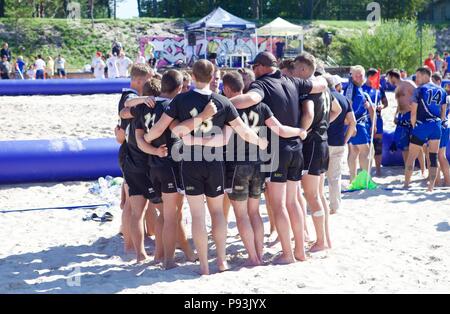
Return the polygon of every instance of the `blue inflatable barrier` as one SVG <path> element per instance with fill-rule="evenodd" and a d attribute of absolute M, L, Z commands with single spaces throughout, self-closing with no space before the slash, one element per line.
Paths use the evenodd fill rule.
<path fill-rule="evenodd" d="M 123 88 L 129 88 L 130 84 L 130 79 L 113 79 L 109 80 L 93 79 L 50 79 L 48 80 L 0 80 L 0 96 L 40 95 L 57 95 L 76 94 L 80 95 L 103 94 L 110 94 L 121 93 Z"/>
<path fill-rule="evenodd" d="M 390 147 L 394 139 L 394 132 L 384 132 L 383 135 L 383 144 L 382 161 L 382 165 L 385 166 L 403 166 L 404 162 L 403 161 L 402 153 L 399 149 L 395 152 L 390 152 Z"/>
<path fill-rule="evenodd" d="M 114 139 L 110 139 L 97 139 L 79 140 L 75 139 L 59 140 L 8 141 L 0 141 L 0 184 L 8 184 L 42 182 L 54 182 L 88 180 L 93 180 L 107 175 L 116 176 L 122 176 L 118 164 L 118 154 L 119 146 Z M 403 166 L 403 161 L 401 151 L 389 152 L 394 136 L 394 132 L 385 132 L 383 139 L 383 151 L 382 162 L 383 166 Z M 447 147 L 447 155 L 450 160 L 450 147 Z"/>
<path fill-rule="evenodd" d="M 383 137 L 383 144 L 382 165 L 385 166 L 403 166 L 404 164 L 403 160 L 402 153 L 399 149 L 395 152 L 390 152 L 390 147 L 394 139 L 394 133 L 393 131 L 391 132 L 384 132 Z M 450 160 L 450 146 L 447 146 L 447 152 L 446 150 L 447 159 Z"/>
<path fill-rule="evenodd" d="M 101 176 L 111 175 L 112 176 L 121 176 L 121 172 L 118 165 L 118 156 L 119 144 L 113 139 L 90 139 L 86 140 L 69 139 L 65 140 L 43 140 L 21 141 L 0 141 L 0 184 L 26 183 L 37 182 L 55 182 L 96 179 Z"/>

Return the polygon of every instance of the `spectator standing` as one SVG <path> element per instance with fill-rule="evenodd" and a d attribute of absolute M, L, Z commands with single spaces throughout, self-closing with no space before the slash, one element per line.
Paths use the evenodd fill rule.
<path fill-rule="evenodd" d="M 11 62 L 11 52 L 9 48 L 9 46 L 7 42 L 4 42 L 0 51 L 0 57 L 7 56 L 7 61 L 10 62 Z"/>
<path fill-rule="evenodd" d="M 45 79 L 44 75 L 45 71 L 46 65 L 45 61 L 43 60 L 41 55 L 39 55 L 38 54 L 37 59 L 35 62 L 36 78 L 37 79 Z"/>
<path fill-rule="evenodd" d="M 0 64 L 0 73 L 1 79 L 10 79 L 9 74 L 11 71 L 11 65 L 8 60 L 7 55 L 3 55 Z"/>
<path fill-rule="evenodd" d="M 16 61 L 14 69 L 15 69 L 15 79 L 25 79 L 26 64 L 22 56 L 19 56 Z"/>
<path fill-rule="evenodd" d="M 444 55 L 444 71 L 443 69 L 444 76 L 444 80 L 450 73 L 450 56 L 448 52 L 445 52 Z"/>
<path fill-rule="evenodd" d="M 94 73 L 94 77 L 97 79 L 104 79 L 105 77 L 104 73 L 105 63 L 102 58 L 102 53 L 97 51 L 96 56 L 93 61 L 91 66 L 92 66 Z"/>
<path fill-rule="evenodd" d="M 443 60 L 438 52 L 436 52 L 434 58 L 434 62 L 436 67 L 436 71 L 434 72 L 439 72 L 441 75 L 443 72 L 444 60 Z"/>
<path fill-rule="evenodd" d="M 122 44 L 119 42 L 115 40 L 114 41 L 112 47 L 112 54 L 118 56 L 119 56 L 123 48 Z"/>
<path fill-rule="evenodd" d="M 117 61 L 117 55 L 114 54 L 108 58 L 106 64 L 108 68 L 108 79 L 114 79 L 118 77 L 119 75 Z"/>
<path fill-rule="evenodd" d="M 117 61 L 117 65 L 120 79 L 121 78 L 125 78 L 129 77 L 129 70 L 131 67 L 133 63 L 131 59 L 126 56 L 124 51 L 122 51 Z"/>
<path fill-rule="evenodd" d="M 279 61 L 283 59 L 284 57 L 284 53 L 285 45 L 286 45 L 284 41 L 279 41 L 275 43 L 276 49 L 276 56 L 278 60 Z"/>
<path fill-rule="evenodd" d="M 36 78 L 36 74 L 35 65 L 33 64 L 31 64 L 28 69 L 26 73 L 26 78 L 30 80 L 35 80 Z"/>
<path fill-rule="evenodd" d="M 425 59 L 424 64 L 426 66 L 431 69 L 432 73 L 436 72 L 436 67 L 435 63 L 433 59 L 433 54 L 431 53 L 429 54 L 427 59 Z"/>
<path fill-rule="evenodd" d="M 46 74 L 48 79 L 49 79 L 53 78 L 54 74 L 55 63 L 53 58 L 50 56 L 49 56 L 47 61 Z"/>
<path fill-rule="evenodd" d="M 145 64 L 146 62 L 145 58 L 142 54 L 141 52 L 138 52 L 135 62 L 137 64 Z"/>
<path fill-rule="evenodd" d="M 61 78 L 66 78 L 66 74 L 65 67 L 66 60 L 60 55 L 58 55 L 58 57 L 56 59 L 56 72 L 60 79 Z"/>

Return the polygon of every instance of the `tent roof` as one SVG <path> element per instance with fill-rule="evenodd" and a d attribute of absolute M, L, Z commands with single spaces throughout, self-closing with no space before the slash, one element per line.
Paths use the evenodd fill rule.
<path fill-rule="evenodd" d="M 300 34 L 303 30 L 301 26 L 293 24 L 279 17 L 274 20 L 258 29 L 258 35 L 265 36 L 285 36 L 296 35 Z"/>
<path fill-rule="evenodd" d="M 203 18 L 185 27 L 185 31 L 192 31 L 201 30 L 206 28 L 217 29 L 226 29 L 241 30 L 256 29 L 256 25 L 233 15 L 229 13 L 220 7 L 218 7 L 213 11 L 209 14 Z"/>

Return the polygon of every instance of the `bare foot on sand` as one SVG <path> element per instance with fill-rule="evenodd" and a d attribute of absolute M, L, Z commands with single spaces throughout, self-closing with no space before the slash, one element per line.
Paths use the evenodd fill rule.
<path fill-rule="evenodd" d="M 249 258 L 248 258 L 244 264 L 243 263 L 242 267 L 249 268 L 255 267 L 257 266 L 261 266 L 262 264 L 263 263 L 259 260 L 253 260 Z"/>
<path fill-rule="evenodd" d="M 337 210 L 333 209 L 330 209 L 330 215 L 333 215 L 337 213 Z"/>
<path fill-rule="evenodd" d="M 292 255 L 291 257 L 286 257 L 283 252 L 282 254 L 281 254 L 273 259 L 272 264 L 277 265 L 284 265 L 288 264 L 295 263 L 295 260 Z"/>
<path fill-rule="evenodd" d="M 150 257 L 146 254 L 138 254 L 137 256 L 136 263 L 139 264 L 146 264 L 144 263 L 150 262 Z"/>
<path fill-rule="evenodd" d="M 219 272 L 224 272 L 229 270 L 230 268 L 227 262 L 225 261 L 223 262 L 217 261 L 217 265 L 219 270 Z"/>
<path fill-rule="evenodd" d="M 318 252 L 321 251 L 327 250 L 328 248 L 327 246 L 323 244 L 319 244 L 315 243 L 310 249 L 309 252 L 312 253 Z"/>
<path fill-rule="evenodd" d="M 304 251 L 305 250 L 295 248 L 294 251 L 294 256 L 297 261 L 306 261 L 306 255 Z"/>
<path fill-rule="evenodd" d="M 173 260 L 169 260 L 171 261 L 165 261 L 163 265 L 163 268 L 166 270 L 168 270 L 178 267 L 178 264 Z"/>
<path fill-rule="evenodd" d="M 186 254 L 185 253 L 186 259 L 187 262 L 191 262 L 193 263 L 198 261 L 199 259 L 197 254 L 193 252 L 192 253 Z"/>

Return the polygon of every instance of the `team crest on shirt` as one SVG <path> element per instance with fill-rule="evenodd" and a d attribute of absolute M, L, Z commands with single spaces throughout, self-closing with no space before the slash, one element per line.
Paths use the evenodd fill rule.
<path fill-rule="evenodd" d="M 220 192 L 222 190 L 222 186 L 218 186 L 216 190 L 218 192 Z"/>
<path fill-rule="evenodd" d="M 168 183 L 168 187 L 169 189 L 173 189 L 174 188 L 174 184 L 172 183 Z"/>
<path fill-rule="evenodd" d="M 156 191 L 152 188 L 149 188 L 148 191 L 149 193 L 153 193 Z"/>

